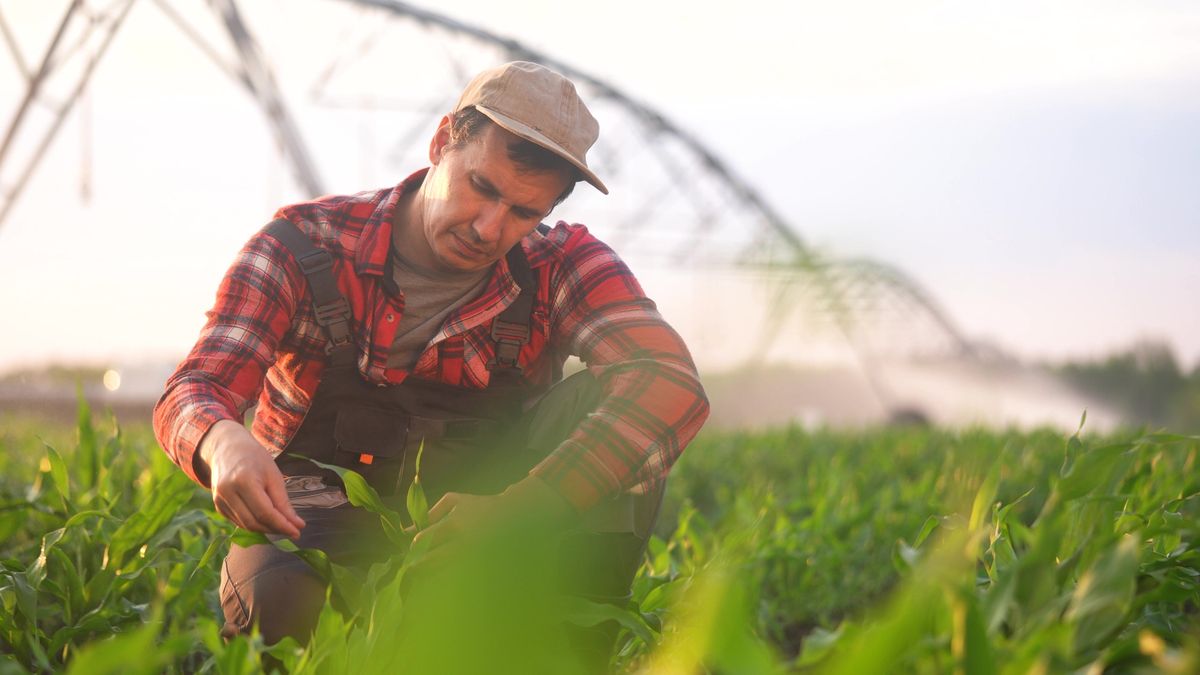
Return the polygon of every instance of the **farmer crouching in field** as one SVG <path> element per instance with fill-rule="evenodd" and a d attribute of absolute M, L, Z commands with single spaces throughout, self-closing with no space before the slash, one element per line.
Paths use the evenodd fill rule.
<path fill-rule="evenodd" d="M 371 560 L 385 544 L 369 534 L 373 516 L 349 504 L 338 479 L 305 458 L 353 468 L 384 494 L 404 494 L 420 443 L 425 443 L 420 476 L 432 504 L 432 525 L 420 535 L 439 548 L 466 534 L 534 513 L 574 542 L 559 564 L 589 569 L 591 597 L 620 598 L 627 593 L 658 508 L 667 471 L 707 417 L 708 405 L 688 351 L 618 256 L 579 224 L 540 224 L 582 179 L 607 195 L 606 187 L 587 165 L 586 156 L 599 127 L 568 79 L 535 63 L 515 62 L 478 74 L 437 127 L 429 144 L 429 165 L 392 188 L 289 205 L 244 246 L 224 278 L 199 340 L 168 382 L 154 415 L 157 438 L 177 465 L 212 492 L 216 510 L 244 529 L 292 538 L 300 547 L 322 549 L 337 563 Z M 300 558 L 267 545 L 233 546 L 223 564 L 220 595 L 230 636 L 258 624 L 266 641 L 309 637 L 325 599 L 324 583 Z M 578 355 L 589 369 L 562 381 L 564 359 Z M 252 431 L 243 426 L 244 413 L 257 402 Z"/>

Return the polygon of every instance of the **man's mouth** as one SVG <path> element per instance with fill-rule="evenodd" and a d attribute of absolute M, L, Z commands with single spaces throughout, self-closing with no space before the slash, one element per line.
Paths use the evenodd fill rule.
<path fill-rule="evenodd" d="M 454 237 L 460 251 L 467 255 L 468 257 L 481 258 L 486 258 L 489 254 L 485 251 L 479 249 L 469 243 L 462 237 L 456 234 L 455 233 Z"/>

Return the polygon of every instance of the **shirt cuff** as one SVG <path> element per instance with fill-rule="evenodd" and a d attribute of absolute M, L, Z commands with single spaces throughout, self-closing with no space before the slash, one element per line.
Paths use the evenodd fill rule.
<path fill-rule="evenodd" d="M 224 410 L 218 407 L 199 409 L 188 415 L 185 422 L 181 423 L 175 442 L 176 452 L 171 456 L 175 463 L 196 483 L 207 489 L 211 489 L 209 470 L 198 451 L 200 443 L 215 423 L 227 419 L 234 419 Z"/>

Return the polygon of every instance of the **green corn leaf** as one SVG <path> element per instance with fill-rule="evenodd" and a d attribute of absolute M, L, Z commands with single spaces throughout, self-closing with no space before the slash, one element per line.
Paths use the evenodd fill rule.
<path fill-rule="evenodd" d="M 1120 443 L 1106 446 L 1083 452 L 1076 457 L 1057 485 L 1057 491 L 1062 498 L 1068 500 L 1077 499 L 1091 493 L 1097 492 L 1106 487 L 1114 470 L 1122 460 L 1132 461 L 1133 457 L 1128 454 L 1132 445 L 1128 443 Z"/>
<path fill-rule="evenodd" d="M 1097 560 L 1081 578 L 1074 591 L 1065 618 L 1074 625 L 1076 650 L 1081 652 L 1099 647 L 1126 623 L 1136 589 L 1139 553 L 1137 536 L 1125 535 L 1119 544 Z"/>
<path fill-rule="evenodd" d="M 105 566 L 112 569 L 119 569 L 126 561 L 129 553 L 139 548 L 146 543 L 175 517 L 178 512 L 191 498 L 196 488 L 182 471 L 175 471 L 151 490 L 149 502 L 126 520 L 111 537 L 108 546 Z"/>
<path fill-rule="evenodd" d="M 83 582 L 75 565 L 75 561 L 59 547 L 55 547 L 48 550 L 49 557 L 54 560 L 58 571 L 57 576 L 65 577 L 66 587 L 64 607 L 66 611 L 66 621 L 70 622 L 75 611 L 83 609 L 84 597 Z"/>
<path fill-rule="evenodd" d="M 415 477 L 419 477 L 421 470 L 421 463 L 423 455 L 425 442 L 425 438 L 422 438 L 419 444 L 417 456 L 415 460 Z"/>
<path fill-rule="evenodd" d="M 121 455 L 122 441 L 119 431 L 105 443 L 100 450 L 97 471 L 97 492 L 106 500 L 122 493 L 126 486 L 122 484 L 120 480 L 114 477 L 117 459 Z"/>
<path fill-rule="evenodd" d="M 429 526 L 428 505 L 425 493 L 420 483 L 419 476 L 415 476 L 408 489 L 406 502 L 409 515 L 418 530 L 423 530 Z"/>
<path fill-rule="evenodd" d="M 226 643 L 220 636 L 214 624 L 210 634 L 206 628 L 204 642 L 213 654 L 211 661 L 212 670 L 220 675 L 250 675 L 261 671 L 261 666 L 252 650 L 252 641 L 256 644 L 259 640 L 256 634 L 253 638 L 245 635 L 239 635 Z"/>
<path fill-rule="evenodd" d="M 336 465 L 323 463 L 309 458 L 313 463 L 322 468 L 336 473 L 342 481 L 346 491 L 347 497 L 351 504 L 363 508 L 380 516 L 385 535 L 397 546 L 406 547 L 411 541 L 411 535 L 405 532 L 402 519 L 398 513 L 386 506 L 377 493 L 359 473 Z"/>
<path fill-rule="evenodd" d="M 406 504 L 409 515 L 418 530 L 422 530 L 429 526 L 429 518 L 428 514 L 429 508 L 427 498 L 420 481 L 420 467 L 424 449 L 424 439 L 421 439 L 415 463 L 415 472 L 413 480 L 409 487 L 406 498 Z"/>
<path fill-rule="evenodd" d="M 193 570 L 188 576 L 189 582 L 201 570 L 207 568 L 210 562 L 217 552 L 223 548 L 224 540 L 219 537 L 213 537 Z"/>
<path fill-rule="evenodd" d="M 116 617 L 109 613 L 91 612 L 76 624 L 64 627 L 55 632 L 48 644 L 47 652 L 57 654 L 69 643 L 74 644 L 77 637 L 85 641 L 89 636 L 105 634 L 114 632 L 113 621 Z"/>
<path fill-rule="evenodd" d="M 287 636 L 277 643 L 265 649 L 264 653 L 270 654 L 282 664 L 284 673 L 293 673 L 306 672 L 300 669 L 299 664 L 303 649 L 293 637 Z M 251 667 L 257 667 L 258 663 L 253 663 Z"/>
<path fill-rule="evenodd" d="M 88 606 L 97 607 L 101 606 L 106 600 L 113 587 L 116 577 L 113 571 L 109 569 L 101 569 L 86 582 L 84 589 L 85 602 Z"/>
<path fill-rule="evenodd" d="M 290 550 L 283 545 L 285 543 L 291 545 L 291 551 L 311 566 L 318 574 L 327 585 L 334 580 L 333 570 L 326 554 L 322 550 L 311 548 L 299 548 L 286 539 L 281 539 L 274 542 L 279 549 L 286 550 Z"/>
<path fill-rule="evenodd" d="M 892 551 L 892 561 L 894 569 L 901 574 L 905 574 L 911 571 L 917 565 L 921 555 L 919 550 L 909 545 L 902 539 L 898 539 L 894 545 Z"/>
<path fill-rule="evenodd" d="M 230 538 L 231 542 L 239 546 L 248 548 L 255 545 L 266 544 L 272 544 L 265 534 L 244 529 L 239 527 L 235 529 Z"/>
<path fill-rule="evenodd" d="M 923 524 L 914 541 L 913 548 L 919 548 L 933 531 L 941 524 L 941 518 L 934 516 L 929 516 Z"/>
<path fill-rule="evenodd" d="M 12 656 L 0 653 L 0 675 L 27 675 L 29 671 L 22 667 L 18 661 Z"/>
<path fill-rule="evenodd" d="M 311 566 L 323 579 L 328 584 L 333 577 L 331 565 L 326 554 L 318 549 L 306 548 L 300 548 L 292 540 L 282 537 L 272 539 L 261 533 L 238 528 L 231 536 L 231 540 L 239 546 L 246 547 L 263 544 L 271 545 L 283 551 L 295 554 Z"/>
<path fill-rule="evenodd" d="M 347 667 L 347 638 L 352 628 L 350 620 L 334 609 L 330 603 L 326 603 L 321 610 L 316 628 L 307 655 L 311 668 L 304 668 L 304 656 L 298 665 L 298 670 L 318 673 L 347 673 L 352 671 Z"/>
<path fill-rule="evenodd" d="M 994 675 L 997 671 L 995 658 L 981 611 L 973 595 L 965 594 L 959 600 L 961 604 L 955 608 L 956 613 L 960 613 L 962 622 L 959 628 L 961 632 L 961 651 L 957 656 L 963 672 L 973 675 Z"/>
<path fill-rule="evenodd" d="M 118 522 L 119 519 L 106 512 L 98 510 L 89 510 L 85 511 L 81 511 L 71 516 L 64 525 L 64 529 L 69 529 L 78 525 L 92 518 L 96 518 L 109 521 Z"/>
<path fill-rule="evenodd" d="M 203 524 L 211 521 L 211 517 L 208 512 L 198 509 L 194 510 L 182 509 L 165 525 L 157 531 L 148 542 L 149 549 L 158 549 L 171 547 L 181 532 L 194 532 L 199 531 Z"/>
<path fill-rule="evenodd" d="M 1018 569 L 1014 566 L 1001 571 L 995 581 L 986 591 L 982 599 L 982 610 L 987 632 L 994 633 L 999 630 L 1011 611 L 1014 607 L 1018 580 Z"/>
<path fill-rule="evenodd" d="M 364 585 L 361 572 L 355 569 L 329 562 L 330 580 L 335 591 L 342 599 L 347 607 L 357 609 L 365 606 L 369 598 L 366 594 L 373 590 L 369 584 Z"/>
<path fill-rule="evenodd" d="M 38 606 L 36 587 L 31 584 L 24 572 L 8 571 L 0 571 L 0 575 L 8 578 L 8 586 L 14 591 L 16 600 L 16 608 L 24 618 L 24 623 L 29 626 L 36 626 Z"/>
<path fill-rule="evenodd" d="M 77 399 L 76 424 L 78 440 L 77 454 L 90 455 L 95 453 L 97 446 L 96 434 L 92 422 L 90 408 L 82 394 L 82 387 L 78 387 L 77 392 Z"/>
<path fill-rule="evenodd" d="M 972 506 L 972 510 L 968 525 L 969 530 L 974 531 L 982 525 L 986 516 L 992 511 L 992 506 L 996 498 L 999 484 L 1001 464 L 998 460 L 992 467 L 977 493 Z"/>
<path fill-rule="evenodd" d="M 100 465 L 100 445 L 97 441 L 94 430 L 90 428 L 90 424 L 84 425 L 81 418 L 79 426 L 80 430 L 78 444 L 73 456 L 73 467 L 75 479 L 85 492 L 96 487 Z M 90 423 L 90 411 L 87 416 Z"/>
<path fill-rule="evenodd" d="M 1163 444 L 1180 442 L 1185 443 L 1193 443 L 1200 442 L 1200 435 L 1188 435 L 1168 433 L 1154 433 L 1146 436 L 1144 440 L 1156 443 Z"/>
<path fill-rule="evenodd" d="M 176 650 L 180 648 L 179 640 L 170 640 L 156 645 L 162 625 L 160 620 L 156 615 L 153 620 L 133 630 L 105 640 L 94 642 L 82 648 L 71 662 L 67 675 L 107 675 L 148 674 L 161 672 L 163 666 L 173 660 Z"/>
<path fill-rule="evenodd" d="M 41 630 L 36 630 L 25 634 L 26 643 L 32 656 L 33 660 L 43 671 L 50 672 L 55 670 L 51 665 L 50 661 L 41 642 L 44 636 Z"/>
<path fill-rule="evenodd" d="M 793 664 L 798 667 L 807 667 L 820 663 L 830 655 L 845 633 L 845 624 L 839 624 L 837 629 L 830 631 L 818 626 L 804 639 L 801 652 Z"/>
<path fill-rule="evenodd" d="M 40 587 L 46 576 L 46 566 L 48 562 L 48 551 L 52 548 L 62 539 L 66 532 L 66 528 L 59 528 L 45 535 L 42 539 L 39 555 L 35 561 L 26 571 L 26 577 L 31 585 L 36 589 Z"/>
<path fill-rule="evenodd" d="M 48 460 L 52 482 L 56 489 L 62 497 L 65 508 L 70 512 L 70 483 L 66 465 L 60 454 L 51 446 L 45 445 L 46 455 Z"/>
<path fill-rule="evenodd" d="M 596 626 L 606 621 L 614 621 L 628 630 L 646 645 L 651 647 L 658 644 L 659 637 L 647 623 L 639 612 L 621 608 L 611 604 L 594 602 L 580 597 L 572 597 L 564 598 L 564 615 L 566 620 L 572 624 L 584 627 Z"/>

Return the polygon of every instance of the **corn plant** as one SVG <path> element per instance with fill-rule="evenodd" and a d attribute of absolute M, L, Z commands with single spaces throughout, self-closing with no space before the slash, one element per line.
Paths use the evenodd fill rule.
<path fill-rule="evenodd" d="M 1196 464 L 1200 438 L 1132 432 L 1101 438 L 1076 433 L 922 429 L 808 432 L 798 428 L 752 433 L 708 433 L 695 441 L 671 475 L 668 497 L 627 605 L 614 606 L 558 595 L 544 583 L 552 573 L 547 541 L 519 525 L 479 538 L 454 561 L 425 566 L 426 552 L 412 547 L 413 523 L 424 526 L 428 507 L 418 479 L 398 512 L 354 473 L 338 469 L 351 502 L 376 514 L 395 555 L 366 569 L 346 568 L 284 540 L 269 542 L 302 557 L 328 581 L 330 598 L 310 642 L 265 645 L 257 634 L 225 640 L 219 636 L 217 589 L 220 562 L 231 540 L 250 545 L 266 539 L 236 529 L 213 511 L 210 497 L 168 462 L 145 429 L 122 430 L 113 420 L 97 426 L 85 404 L 73 429 L 0 418 L 0 673 L 102 672 L 302 673 L 579 672 L 567 645 L 572 627 L 612 621 L 622 626 L 612 670 L 642 673 L 1192 673 L 1200 671 L 1200 484 Z"/>

